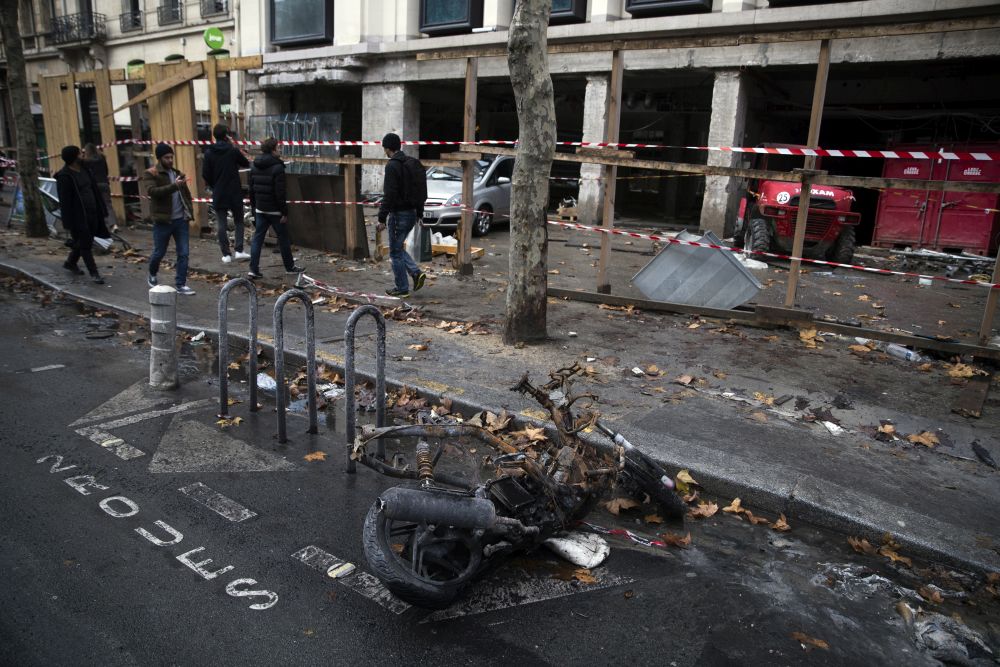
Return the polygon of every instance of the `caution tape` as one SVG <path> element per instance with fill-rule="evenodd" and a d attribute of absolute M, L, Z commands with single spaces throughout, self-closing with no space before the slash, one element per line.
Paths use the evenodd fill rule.
<path fill-rule="evenodd" d="M 611 529 L 584 521 L 579 521 L 577 525 L 585 528 L 595 533 L 623 538 L 640 545 L 648 547 L 668 548 L 668 544 L 663 541 L 658 539 L 648 538 L 632 532 L 626 529 L 620 528 Z"/>
<path fill-rule="evenodd" d="M 342 289 L 315 279 L 303 273 L 296 282 L 296 287 L 312 287 L 346 297 L 367 299 L 370 302 L 376 300 L 382 300 L 403 302 L 401 298 L 393 296 L 351 291 Z"/>
<path fill-rule="evenodd" d="M 562 221 L 547 220 L 548 224 L 567 228 L 629 237 L 674 244 L 708 248 L 756 255 L 785 260 L 795 261 L 839 268 L 844 268 L 884 275 L 893 275 L 934 280 L 945 282 L 979 286 L 994 289 L 1000 288 L 1000 283 L 994 283 L 972 280 L 929 275 L 834 262 L 825 260 L 802 258 L 797 258 L 792 256 L 762 251 L 753 251 L 721 245 L 682 240 L 671 237 L 620 230 L 611 228 L 597 227 Z"/>

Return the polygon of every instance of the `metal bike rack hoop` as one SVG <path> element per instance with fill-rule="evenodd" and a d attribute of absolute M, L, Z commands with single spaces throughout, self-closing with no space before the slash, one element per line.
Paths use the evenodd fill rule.
<path fill-rule="evenodd" d="M 348 319 L 345 328 L 345 383 L 346 441 L 348 457 L 347 472 L 352 473 L 356 472 L 356 463 L 350 457 L 356 430 L 355 379 L 355 331 L 358 320 L 365 315 L 371 315 L 375 320 L 377 329 L 376 372 L 376 420 L 378 428 L 385 425 L 385 373 L 386 329 L 385 320 L 379 308 L 369 304 L 355 309 Z M 380 439 L 377 448 L 377 455 L 382 461 L 385 457 L 384 442 Z"/>
<path fill-rule="evenodd" d="M 314 434 L 318 432 L 317 419 L 315 340 L 314 310 L 309 295 L 300 289 L 290 289 L 281 295 L 276 302 L 274 307 L 273 322 L 275 334 L 275 371 L 278 425 L 278 442 L 283 443 L 287 442 L 286 427 L 286 405 L 287 401 L 284 371 L 284 343 L 283 310 L 288 301 L 295 299 L 301 300 L 305 308 L 305 328 L 307 351 L 308 398 L 309 428 L 307 432 Z"/>
<path fill-rule="evenodd" d="M 258 310 L 258 299 L 256 287 L 249 279 L 243 277 L 230 280 L 221 289 L 218 303 L 219 325 L 219 348 L 218 352 L 220 404 L 219 417 L 228 417 L 228 301 L 229 293 L 238 286 L 246 287 L 249 295 L 249 355 L 248 372 L 250 412 L 258 411 L 257 390 L 257 375 L 258 359 L 257 354 L 258 332 L 257 316 Z"/>

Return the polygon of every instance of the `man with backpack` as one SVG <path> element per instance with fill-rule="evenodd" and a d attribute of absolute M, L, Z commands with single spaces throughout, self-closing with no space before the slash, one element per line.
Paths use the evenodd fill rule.
<path fill-rule="evenodd" d="M 406 155 L 401 149 L 401 138 L 394 133 L 387 133 L 381 143 L 388 160 L 385 170 L 382 201 L 378 213 L 379 230 L 385 229 L 388 222 L 390 254 L 395 285 L 385 293 L 390 296 L 405 298 L 410 295 L 409 278 L 413 278 L 413 290 L 417 291 L 425 285 L 426 277 L 404 248 L 404 241 L 418 220 L 422 218 L 424 203 L 427 198 L 425 169 L 418 159 Z"/>

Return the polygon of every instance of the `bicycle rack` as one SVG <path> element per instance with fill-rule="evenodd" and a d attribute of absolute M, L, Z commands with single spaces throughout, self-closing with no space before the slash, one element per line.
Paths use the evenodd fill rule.
<path fill-rule="evenodd" d="M 356 430 L 355 379 L 355 331 L 358 320 L 366 314 L 370 315 L 375 319 L 377 328 L 376 373 L 376 423 L 378 427 L 384 427 L 386 402 L 385 389 L 385 367 L 386 333 L 385 319 L 378 307 L 368 304 L 355 309 L 347 321 L 345 331 L 345 381 L 346 439 L 348 458 L 347 473 L 356 473 L 356 462 L 350 457 Z M 380 460 L 385 460 L 385 447 L 383 439 L 378 439 L 377 456 Z"/>
<path fill-rule="evenodd" d="M 275 334 L 275 372 L 278 422 L 278 441 L 283 444 L 287 442 L 286 427 L 286 405 L 287 401 L 284 371 L 284 343 L 283 310 L 287 302 L 293 299 L 299 299 L 305 307 L 305 322 L 307 354 L 309 428 L 307 432 L 313 434 L 318 432 L 317 419 L 315 341 L 314 309 L 309 296 L 301 289 L 290 289 L 279 297 L 274 307 L 273 322 Z"/>
<path fill-rule="evenodd" d="M 230 291 L 239 286 L 246 287 L 249 295 L 249 361 L 248 365 L 250 412 L 258 411 L 257 390 L 257 373 L 258 359 L 257 354 L 258 332 L 257 317 L 258 303 L 256 286 L 248 278 L 236 278 L 227 282 L 220 291 L 218 306 L 219 320 L 219 348 L 218 352 L 220 405 L 219 417 L 228 418 L 228 299 Z"/>

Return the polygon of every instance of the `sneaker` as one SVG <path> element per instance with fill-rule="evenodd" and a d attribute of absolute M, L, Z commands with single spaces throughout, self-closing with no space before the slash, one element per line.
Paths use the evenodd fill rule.
<path fill-rule="evenodd" d="M 236 260 L 250 260 L 250 254 L 242 251 L 236 251 L 233 257 Z"/>
<path fill-rule="evenodd" d="M 101 285 L 105 284 L 105 282 L 103 278 L 98 274 L 91 274 L 92 283 L 93 282 L 96 284 Z"/>
<path fill-rule="evenodd" d="M 147 279 L 147 284 L 151 287 L 157 286 L 158 282 L 156 275 L 152 274 L 148 274 Z"/>
<path fill-rule="evenodd" d="M 232 255 L 224 255 L 222 258 L 222 262 L 227 264 L 231 263 L 233 259 Z"/>
<path fill-rule="evenodd" d="M 414 278 L 414 291 L 418 291 L 424 286 L 426 279 L 426 275 L 423 271 Z"/>
<path fill-rule="evenodd" d="M 297 265 L 293 265 L 293 267 L 289 269 L 285 269 L 287 274 L 300 274 L 304 272 L 305 268 Z"/>
<path fill-rule="evenodd" d="M 75 275 L 84 275 L 84 273 L 78 266 L 67 263 L 69 262 L 64 262 L 63 267 L 65 269 L 71 273 Z"/>
<path fill-rule="evenodd" d="M 385 293 L 389 296 L 399 298 L 405 298 L 410 296 L 410 292 L 406 290 L 401 290 L 394 288 L 386 289 Z"/>
<path fill-rule="evenodd" d="M 196 294 L 196 291 L 186 285 L 183 285 L 176 288 L 177 293 L 183 295 L 190 296 Z"/>
<path fill-rule="evenodd" d="M 259 279 L 263 278 L 263 275 L 257 271 L 251 270 L 247 272 L 247 277 L 252 280 Z"/>

